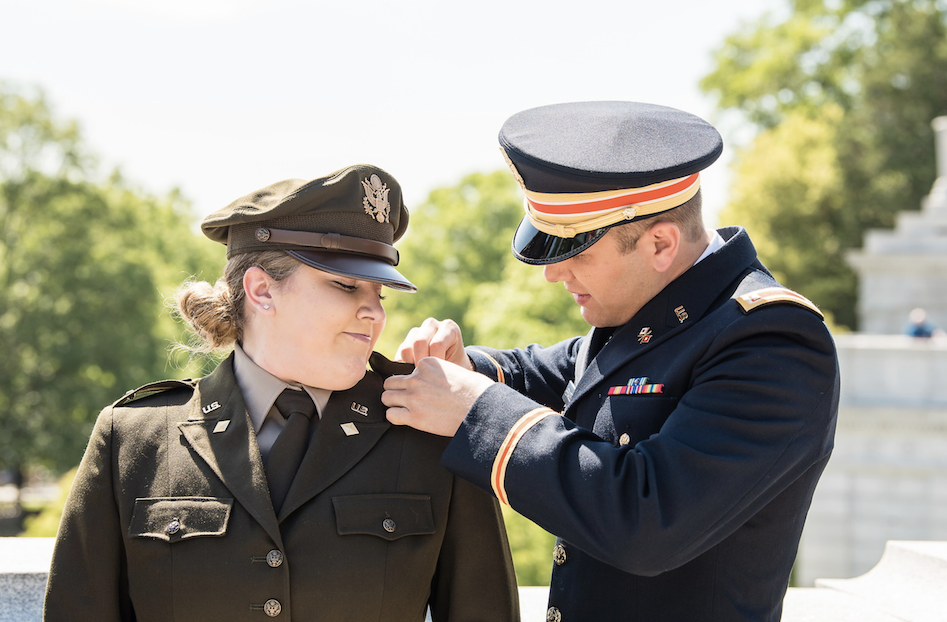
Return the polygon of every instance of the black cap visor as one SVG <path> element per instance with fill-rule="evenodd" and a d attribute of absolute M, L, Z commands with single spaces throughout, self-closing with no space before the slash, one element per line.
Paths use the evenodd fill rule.
<path fill-rule="evenodd" d="M 608 227 L 602 228 L 579 234 L 572 238 L 563 238 L 542 232 L 535 228 L 528 219 L 524 217 L 513 236 L 512 250 L 517 259 L 528 264 L 543 265 L 563 261 L 578 254 L 589 247 L 601 238 L 607 232 Z"/>
<path fill-rule="evenodd" d="M 378 283 L 397 290 L 415 293 L 417 288 L 400 274 L 394 267 L 384 260 L 348 253 L 308 250 L 286 250 L 289 255 L 314 268 L 327 272 L 360 280 Z"/>

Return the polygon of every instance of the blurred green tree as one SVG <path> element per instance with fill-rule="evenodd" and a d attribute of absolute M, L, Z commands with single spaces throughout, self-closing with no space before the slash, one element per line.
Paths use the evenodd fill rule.
<path fill-rule="evenodd" d="M 508 252 L 503 261 L 502 280 L 477 284 L 465 319 L 483 344 L 499 348 L 522 347 L 532 342 L 547 346 L 568 338 L 584 334 L 591 328 L 582 318 L 579 307 L 561 283 L 549 283 L 544 279 L 542 267 L 524 264 Z"/>
<path fill-rule="evenodd" d="M 947 112 L 947 4 L 942 0 L 787 0 L 787 13 L 779 18 L 769 15 L 728 37 L 715 54 L 716 68 L 701 81 L 702 90 L 716 97 L 720 108 L 737 111 L 758 130 L 757 138 L 738 150 L 734 201 L 720 213 L 720 221 L 744 224 L 756 238 L 771 236 L 759 254 L 785 284 L 808 295 L 841 325 L 856 329 L 857 278 L 844 261 L 845 250 L 861 246 L 866 229 L 893 227 L 896 212 L 918 208 L 936 175 L 931 120 Z M 832 151 L 826 171 L 820 173 L 814 166 Z M 786 156 L 777 163 L 767 160 L 779 154 Z M 816 187 L 808 193 L 801 189 L 812 182 Z M 794 136 L 792 128 L 802 130 L 803 136 Z M 804 152 L 815 147 L 817 155 Z"/>
<path fill-rule="evenodd" d="M 188 374 L 188 359 L 176 358 L 168 351 L 170 341 L 183 339 L 183 331 L 165 310 L 164 299 L 187 276 L 201 274 L 213 280 L 223 263 L 223 251 L 191 230 L 191 208 L 176 191 L 159 198 L 132 187 L 117 173 L 97 182 L 95 159 L 84 150 L 76 123 L 59 121 L 53 115 L 41 91 L 0 83 L 0 350 L 5 354 L 0 359 L 0 467 L 19 473 L 24 466 L 42 465 L 60 473 L 78 463 L 97 411 L 126 391 L 151 380 Z"/>
<path fill-rule="evenodd" d="M 512 234 L 523 213 L 522 196 L 510 174 L 504 170 L 486 174 L 476 173 L 465 176 L 457 185 L 433 190 L 425 203 L 417 207 L 409 206 L 411 218 L 407 233 L 398 244 L 402 259 L 401 266 L 404 275 L 418 287 L 418 294 L 391 293 L 387 302 L 388 324 L 377 349 L 392 355 L 409 329 L 420 324 L 425 318 L 452 319 L 460 325 L 467 343 L 476 343 L 480 336 L 466 318 L 477 284 L 499 282 L 502 277 L 505 258 L 509 255 Z"/>
<path fill-rule="evenodd" d="M 404 240 L 398 244 L 402 257 L 401 270 L 420 289 L 417 294 L 391 293 L 387 303 L 388 323 L 377 349 L 392 355 L 409 329 L 420 324 L 426 317 L 451 318 L 460 325 L 466 344 L 478 343 L 495 347 L 513 347 L 536 343 L 548 345 L 589 330 L 572 298 L 561 285 L 551 284 L 543 279 L 541 267 L 525 265 L 514 258 L 510 248 L 513 234 L 523 214 L 522 193 L 508 171 L 500 170 L 491 173 L 477 173 L 466 176 L 455 186 L 434 189 L 424 204 L 411 211 L 411 222 Z"/>

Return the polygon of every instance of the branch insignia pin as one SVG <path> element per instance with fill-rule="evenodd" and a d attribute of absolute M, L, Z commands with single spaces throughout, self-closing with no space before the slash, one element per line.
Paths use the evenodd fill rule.
<path fill-rule="evenodd" d="M 651 339 L 653 335 L 652 331 L 650 327 L 644 327 L 639 331 L 638 336 L 638 341 L 640 344 L 644 344 L 648 343 Z"/>

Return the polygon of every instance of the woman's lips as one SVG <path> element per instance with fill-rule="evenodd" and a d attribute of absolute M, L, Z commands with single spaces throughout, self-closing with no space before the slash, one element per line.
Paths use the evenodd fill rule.
<path fill-rule="evenodd" d="M 356 340 L 360 342 L 368 344 L 371 343 L 371 336 L 363 334 L 347 332 L 346 334 Z"/>

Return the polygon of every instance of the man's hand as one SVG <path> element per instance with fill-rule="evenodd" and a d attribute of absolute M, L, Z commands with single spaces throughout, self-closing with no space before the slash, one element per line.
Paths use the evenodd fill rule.
<path fill-rule="evenodd" d="M 431 357 L 427 357 L 417 361 L 415 371 L 409 376 L 391 376 L 385 381 L 382 401 L 388 408 L 387 417 L 390 422 L 397 425 L 407 425 L 423 431 L 442 436 L 453 436 L 476 399 L 494 382 L 487 377 L 443 360 Z"/>
<path fill-rule="evenodd" d="M 416 363 L 426 357 L 434 357 L 452 362 L 469 370 L 474 369 L 464 350 L 463 338 L 459 326 L 452 320 L 436 320 L 430 317 L 424 321 L 420 327 L 412 328 L 396 352 L 396 360 L 412 363 Z"/>

